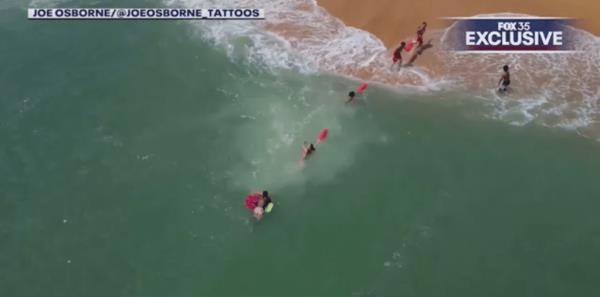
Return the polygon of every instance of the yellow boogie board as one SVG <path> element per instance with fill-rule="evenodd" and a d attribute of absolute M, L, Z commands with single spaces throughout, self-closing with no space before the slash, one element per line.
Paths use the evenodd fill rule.
<path fill-rule="evenodd" d="M 274 206 L 274 205 L 272 202 L 268 204 L 265 208 L 265 213 L 270 213 L 272 210 Z"/>

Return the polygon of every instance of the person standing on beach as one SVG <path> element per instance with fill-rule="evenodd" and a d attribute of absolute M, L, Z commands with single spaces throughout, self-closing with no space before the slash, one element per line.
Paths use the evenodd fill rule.
<path fill-rule="evenodd" d="M 416 39 L 412 40 L 405 48 L 405 51 L 409 52 L 413 51 L 413 52 L 408 62 L 403 66 L 412 66 L 413 62 L 426 50 L 433 47 L 430 40 L 425 45 L 423 37 L 427 27 L 427 23 L 424 21 L 417 29 L 416 35 Z"/>
<path fill-rule="evenodd" d="M 423 46 L 424 41 L 423 40 L 423 36 L 427 27 L 427 23 L 423 22 L 417 29 L 416 35 L 415 39 L 410 41 L 409 44 L 403 49 L 407 52 L 411 52 L 414 48 L 418 51 L 420 51 L 422 46 Z"/>
<path fill-rule="evenodd" d="M 498 83 L 498 91 L 501 92 L 506 92 L 508 89 L 509 84 L 510 86 L 510 78 L 509 67 L 508 65 L 504 65 L 503 68 L 503 72 L 500 79 Z"/>
<path fill-rule="evenodd" d="M 393 58 L 392 59 L 393 63 L 392 65 L 398 64 L 400 67 L 402 63 L 402 58 L 401 53 L 402 55 L 402 51 L 406 45 L 407 44 L 403 41 L 398 48 L 396 48 L 393 54 Z"/>
<path fill-rule="evenodd" d="M 417 47 L 421 47 L 423 44 L 423 36 L 425 32 L 427 27 L 427 23 L 425 21 L 423 22 L 422 22 L 421 26 L 418 27 L 417 33 L 417 37 L 416 41 L 417 43 Z"/>

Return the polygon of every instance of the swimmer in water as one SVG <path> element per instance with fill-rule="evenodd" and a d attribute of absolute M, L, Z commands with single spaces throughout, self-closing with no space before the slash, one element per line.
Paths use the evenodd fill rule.
<path fill-rule="evenodd" d="M 303 149 L 303 155 L 302 160 L 306 160 L 309 156 L 315 152 L 316 150 L 315 146 L 311 143 L 312 144 L 307 144 L 307 142 L 304 142 Z"/>
<path fill-rule="evenodd" d="M 345 103 L 347 104 L 353 101 L 356 95 L 357 94 L 353 91 L 350 91 L 348 95 L 349 98 L 348 99 Z"/>
<path fill-rule="evenodd" d="M 498 83 L 498 91 L 501 92 L 506 92 L 508 89 L 509 84 L 510 86 L 510 78 L 509 67 L 508 65 L 504 65 L 503 68 L 503 72 L 500 79 Z"/>
<path fill-rule="evenodd" d="M 393 62 L 392 66 L 393 65 L 397 64 L 401 66 L 402 62 L 402 57 L 401 55 L 402 51 L 406 45 L 407 44 L 403 41 L 398 48 L 394 51 L 392 60 Z"/>
<path fill-rule="evenodd" d="M 260 221 L 265 213 L 265 207 L 267 206 L 267 202 L 265 198 L 265 194 L 264 193 L 267 191 L 263 191 L 263 194 L 258 197 L 258 200 L 256 200 L 256 205 L 254 208 L 254 218 L 258 221 Z M 268 193 L 267 196 L 268 198 Z"/>
<path fill-rule="evenodd" d="M 265 212 L 269 212 L 269 210 L 267 210 L 267 206 L 269 206 L 269 204 L 273 203 L 273 200 L 271 200 L 271 196 L 269 196 L 269 192 L 265 191 L 264 190 L 262 195 L 263 196 L 261 196 L 264 201 L 263 209 Z"/>
<path fill-rule="evenodd" d="M 263 209 L 271 203 L 272 203 L 272 200 L 270 196 L 269 195 L 268 191 L 263 191 L 261 197 L 264 201 L 264 204 Z"/>
<path fill-rule="evenodd" d="M 254 217 L 258 220 L 260 221 L 265 213 L 265 209 L 269 203 L 272 203 L 272 199 L 269 195 L 268 191 L 263 191 L 262 193 L 256 202 L 256 204 L 253 210 Z"/>
<path fill-rule="evenodd" d="M 257 221 L 260 221 L 262 218 L 264 214 L 264 208 L 260 206 L 256 206 L 253 211 L 254 217 Z"/>

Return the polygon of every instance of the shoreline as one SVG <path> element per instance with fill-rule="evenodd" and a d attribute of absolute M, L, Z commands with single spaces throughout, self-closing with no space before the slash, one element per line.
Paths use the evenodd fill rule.
<path fill-rule="evenodd" d="M 362 0 L 317 0 L 317 4 L 339 19 L 347 25 L 370 32 L 382 40 L 386 47 L 391 48 L 401 41 L 412 37 L 415 33 L 417 27 L 425 20 L 428 24 L 428 32 L 433 29 L 445 29 L 450 23 L 442 17 L 456 17 L 490 13 L 519 13 L 540 16 L 569 17 L 576 19 L 575 27 L 589 32 L 600 37 L 600 19 L 596 16 L 600 9 L 600 1 L 594 0 L 582 0 L 567 2 L 563 0 L 531 0 L 526 3 L 519 0 L 492 1 L 488 0 L 462 0 L 459 6 L 446 1 L 436 0 L 414 1 L 407 3 L 403 3 L 393 0 L 371 0 L 367 6 Z"/>
<path fill-rule="evenodd" d="M 574 129 L 595 139 L 599 139 L 600 129 L 596 104 L 600 94 L 600 74 L 595 70 L 600 64 L 599 38 L 600 34 L 600 18 L 593 16 L 600 8 L 600 0 L 582 0 L 576 3 L 563 0 L 532 0 L 524 4 L 519 0 L 508 0 L 492 2 L 488 0 L 462 0 L 460 6 L 437 0 L 424 0 L 420 2 L 401 3 L 394 0 L 374 0 L 367 5 L 358 0 L 317 0 L 320 7 L 345 25 L 368 32 L 380 40 L 386 48 L 385 56 L 381 57 L 380 64 L 363 67 L 363 71 L 354 70 L 350 74 L 361 79 L 372 80 L 393 85 L 411 85 L 428 87 L 430 82 L 448 82 L 457 89 L 466 90 L 492 102 L 499 117 L 510 117 L 514 114 L 520 114 L 542 125 Z M 584 50 L 571 55 L 515 54 L 500 53 L 491 55 L 460 55 L 444 49 L 440 37 L 452 22 L 442 17 L 456 17 L 486 14 L 507 14 L 511 13 L 538 16 L 567 17 L 576 19 L 573 27 L 591 33 L 582 40 L 580 45 Z M 411 53 L 406 55 L 407 59 L 418 58 L 414 64 L 409 63 L 396 72 L 388 69 L 393 49 L 402 41 L 413 40 L 418 27 L 424 20 L 429 24 L 423 42 L 432 41 L 432 46 L 420 54 Z M 502 65 L 511 65 L 511 92 L 503 97 L 495 92 Z"/>

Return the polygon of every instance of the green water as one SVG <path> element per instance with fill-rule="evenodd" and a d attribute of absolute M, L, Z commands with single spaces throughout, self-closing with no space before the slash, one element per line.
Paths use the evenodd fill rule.
<path fill-rule="evenodd" d="M 530 125 L 519 128 L 485 118 L 486 108 L 457 94 L 407 95 L 373 85 L 359 104 L 344 107 L 345 93 L 357 83 L 325 74 L 304 75 L 288 71 L 270 72 L 241 58 L 228 59 L 223 49 L 200 39 L 186 22 L 27 22 L 24 11 L 10 7 L 0 10 L 0 280 L 0 296 L 490 296 L 598 296 L 600 229 L 596 213 L 599 208 L 600 145 L 569 132 Z M 274 212 L 256 224 L 242 202 L 248 192 L 268 188 L 276 202 Z M 302 170 L 298 165 L 303 140 L 312 141 L 323 127 L 330 128 L 330 135 Z"/>

